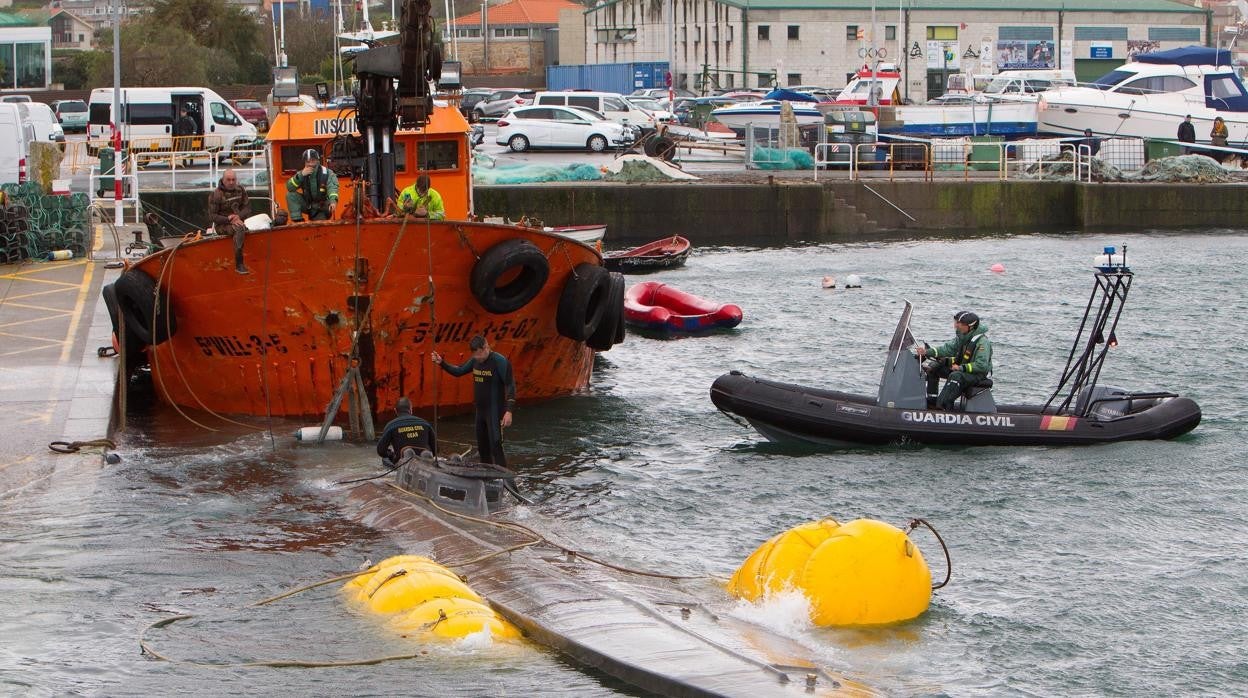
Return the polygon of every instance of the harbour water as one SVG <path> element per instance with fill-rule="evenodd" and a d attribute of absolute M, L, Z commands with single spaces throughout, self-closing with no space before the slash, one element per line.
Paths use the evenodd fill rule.
<path fill-rule="evenodd" d="M 913 517 L 927 518 L 949 542 L 953 577 L 921 618 L 895 627 L 843 630 L 811 628 L 791 599 L 736 612 L 812 644 L 828 667 L 889 695 L 1243 695 L 1248 687 L 1248 553 L 1242 543 L 1248 488 L 1243 459 L 1248 368 L 1244 363 L 1248 233 L 1158 233 L 937 238 L 761 249 L 700 247 L 686 268 L 651 277 L 707 297 L 741 304 L 746 317 L 738 331 L 670 341 L 636 335 L 597 359 L 591 393 L 519 410 L 507 447 L 521 487 L 538 502 L 511 514 L 622 564 L 680 574 L 729 575 L 760 542 L 783 529 L 818 517 L 877 518 L 900 526 Z M 357 522 L 337 481 L 378 472 L 370 448 L 339 443 L 319 450 L 293 444 L 294 424 L 273 424 L 273 435 L 209 420 L 218 432 L 204 432 L 168 408 L 132 407 L 130 428 L 120 436 L 121 464 L 65 473 L 0 503 L 0 692 L 21 695 L 340 694 L 447 696 L 634 695 L 630 687 L 570 664 L 538 645 L 437 645 L 409 661 L 346 668 L 208 668 L 150 659 L 139 652 L 138 635 L 148 623 L 182 612 L 199 618 L 148 633 L 154 648 L 170 657 L 219 663 L 266 659 L 345 660 L 421 650 L 348 606 L 331 585 L 258 610 L 246 604 L 419 546 Z M 998 402 L 1042 402 L 1057 379 L 1092 285 L 1091 261 L 1102 245 L 1126 245 L 1136 282 L 1101 382 L 1136 389 L 1168 389 L 1197 399 L 1205 413 L 1198 430 L 1173 442 L 1141 442 L 1078 448 L 883 448 L 807 451 L 777 447 L 713 409 L 707 393 L 712 380 L 728 369 L 869 394 L 876 388 L 887 340 L 906 298 L 916 305 L 914 333 L 932 343 L 950 338 L 953 311 L 975 309 L 991 330 Z M 440 418 L 441 439 L 461 451 L 473 439 L 468 419 Z M 913 534 L 938 580 L 945 564 L 935 539 Z M 864 288 L 824 290 L 820 277 L 860 274 Z"/>

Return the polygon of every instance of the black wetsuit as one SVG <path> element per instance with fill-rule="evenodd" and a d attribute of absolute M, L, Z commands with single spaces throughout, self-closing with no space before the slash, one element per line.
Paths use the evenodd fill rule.
<path fill-rule="evenodd" d="M 472 358 L 457 367 L 443 361 L 442 368 L 453 376 L 462 376 L 472 372 L 474 380 L 474 403 L 476 411 L 476 434 L 480 461 L 506 467 L 506 461 L 502 446 L 501 421 L 504 413 L 514 410 L 516 391 L 513 373 L 510 364 L 506 358 L 496 352 L 491 352 L 487 358 L 479 362 Z"/>
<path fill-rule="evenodd" d="M 377 445 L 377 454 L 393 463 L 397 463 L 401 459 L 402 450 L 407 447 L 415 448 L 417 454 L 427 449 L 436 455 L 436 440 L 431 423 L 422 418 L 412 415 L 401 415 L 387 424 Z"/>

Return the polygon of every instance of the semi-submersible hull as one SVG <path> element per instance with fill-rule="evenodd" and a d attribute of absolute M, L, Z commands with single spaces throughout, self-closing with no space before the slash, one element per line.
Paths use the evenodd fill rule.
<path fill-rule="evenodd" d="M 374 219 L 301 223 L 247 234 L 244 260 L 251 274 L 235 273 L 231 239 L 223 236 L 184 242 L 139 261 L 116 285 L 115 296 L 143 338 L 130 344 L 149 344 L 148 356 L 157 395 L 176 405 L 228 414 L 321 417 L 351 364 L 357 362 L 374 413 L 383 414 L 404 394 L 419 408 L 467 409 L 472 403 L 473 380 L 453 378 L 430 361 L 434 349 L 456 364 L 468 359 L 468 339 L 479 333 L 512 363 L 520 401 L 534 401 L 571 394 L 588 386 L 593 352 L 583 335 L 615 336 L 609 279 L 595 249 L 538 230 L 477 222 Z"/>

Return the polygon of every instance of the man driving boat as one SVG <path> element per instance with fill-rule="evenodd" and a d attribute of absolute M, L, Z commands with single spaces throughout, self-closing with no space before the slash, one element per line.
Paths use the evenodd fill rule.
<path fill-rule="evenodd" d="M 936 408 L 945 410 L 952 409 L 957 399 L 970 389 L 986 382 L 991 374 L 992 343 L 986 336 L 987 329 L 974 312 L 960 311 L 954 315 L 955 338 L 936 348 L 932 348 L 925 343 L 914 350 L 919 358 L 936 359 L 932 364 L 925 363 L 928 379 L 928 395 L 934 393 L 939 379 L 943 377 L 948 378 L 936 401 Z"/>

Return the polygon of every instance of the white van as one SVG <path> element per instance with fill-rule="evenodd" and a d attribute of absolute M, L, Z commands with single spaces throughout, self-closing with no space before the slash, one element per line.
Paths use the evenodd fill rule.
<path fill-rule="evenodd" d="M 61 125 L 51 107 L 47 104 L 36 102 L 24 102 L 16 104 L 24 122 L 28 123 L 33 127 L 35 140 L 56 143 L 64 149 L 65 136 Z"/>
<path fill-rule="evenodd" d="M 204 148 L 218 149 L 221 157 L 232 157 L 235 152 L 256 150 L 262 147 L 256 127 L 248 122 L 224 99 L 210 89 L 195 87 L 154 87 L 150 88 L 123 88 L 120 96 L 122 117 L 119 124 L 124 148 L 133 141 L 135 148 L 170 151 L 173 147 L 173 128 L 184 106 L 196 124 L 197 134 L 205 137 Z M 113 88 L 100 88 L 92 91 L 88 104 L 88 151 L 94 156 L 95 144 L 111 138 Z"/>
<path fill-rule="evenodd" d="M 0 103 L 0 184 L 20 183 L 26 180 L 29 145 L 34 138 L 33 127 L 22 119 L 17 103 Z"/>
<path fill-rule="evenodd" d="M 565 92 L 537 92 L 532 104 L 543 106 L 552 105 L 590 108 L 604 115 L 607 119 L 618 123 L 640 127 L 644 131 L 653 130 L 656 126 L 654 117 L 642 109 L 627 102 L 619 93 L 567 91 Z"/>

